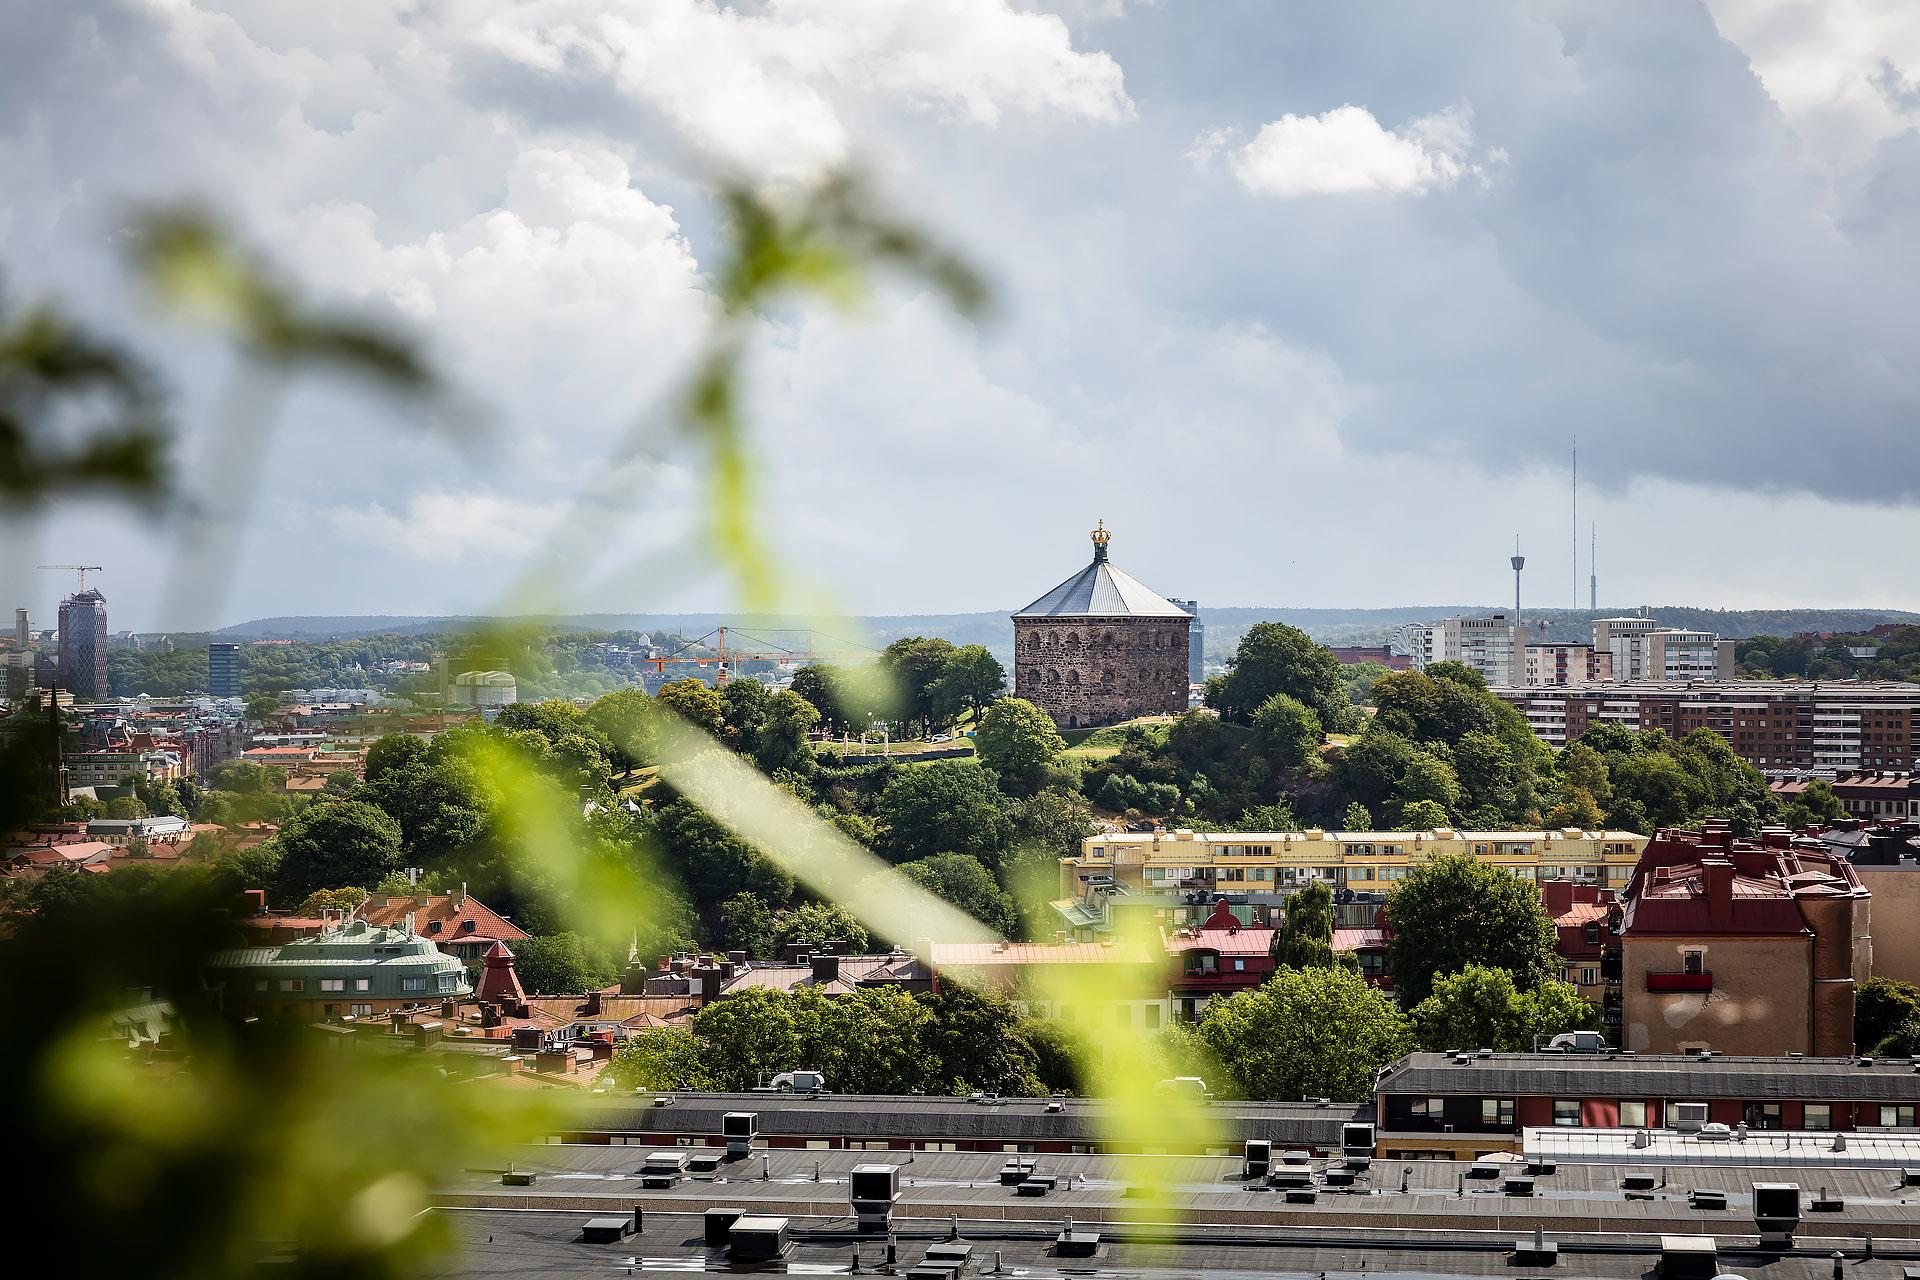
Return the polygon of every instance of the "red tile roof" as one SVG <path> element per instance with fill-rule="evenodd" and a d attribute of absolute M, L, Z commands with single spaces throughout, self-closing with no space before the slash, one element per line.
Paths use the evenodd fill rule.
<path fill-rule="evenodd" d="M 413 914 L 416 933 L 440 944 L 490 940 L 519 941 L 530 937 L 525 931 L 500 916 L 473 897 L 450 894 L 408 896 L 376 895 L 366 902 L 359 914 L 370 923 L 382 927 L 399 927 L 409 913 Z M 438 931 L 430 927 L 437 922 Z M 470 920 L 473 928 L 465 927 Z"/>

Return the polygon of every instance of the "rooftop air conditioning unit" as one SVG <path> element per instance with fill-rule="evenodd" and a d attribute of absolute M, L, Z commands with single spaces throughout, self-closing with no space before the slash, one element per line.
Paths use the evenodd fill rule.
<path fill-rule="evenodd" d="M 750 1153 L 753 1141 L 757 1134 L 757 1112 L 730 1112 L 722 1116 L 722 1136 L 726 1142 L 727 1151 L 730 1156 L 744 1156 Z"/>
<path fill-rule="evenodd" d="M 1708 1121 L 1709 1111 L 1708 1104 L 1704 1102 L 1675 1102 L 1670 1105 L 1672 1127 L 1678 1132 L 1698 1132 Z"/>
<path fill-rule="evenodd" d="M 859 1228 L 864 1231 L 885 1229 L 889 1224 L 894 1205 L 898 1198 L 898 1166 L 891 1164 L 855 1165 L 850 1174 L 850 1200 Z"/>

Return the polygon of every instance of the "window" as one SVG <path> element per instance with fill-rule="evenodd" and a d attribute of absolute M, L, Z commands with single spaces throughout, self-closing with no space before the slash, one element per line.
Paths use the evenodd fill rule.
<path fill-rule="evenodd" d="M 1821 1104 L 1809 1103 L 1804 1106 L 1803 1130 L 1829 1130 L 1833 1128 L 1831 1104 Z"/>
<path fill-rule="evenodd" d="M 411 976 L 401 978 L 401 988 L 403 992 L 426 992 L 429 988 L 429 979 L 425 976 Z"/>
<path fill-rule="evenodd" d="M 279 979 L 276 984 L 278 992 L 304 992 L 304 979 Z"/>
<path fill-rule="evenodd" d="M 1645 1101 L 1622 1100 L 1618 1104 L 1618 1126 L 1624 1128 L 1645 1128 L 1648 1123 L 1648 1108 Z"/>
<path fill-rule="evenodd" d="M 1148 1029 L 1157 1029 L 1161 1024 L 1161 1007 L 1157 1004 L 1149 1004 L 1143 1007 L 1143 1024 Z"/>
<path fill-rule="evenodd" d="M 345 988 L 345 980 L 337 978 L 321 978 L 320 983 L 320 989 L 323 993 L 330 992 L 343 992 Z"/>
<path fill-rule="evenodd" d="M 1597 967 L 1585 967 L 1580 970 L 1580 985 L 1596 985 L 1599 980 L 1599 971 Z"/>
<path fill-rule="evenodd" d="M 1409 1112 L 1412 1117 L 1439 1120 L 1444 1114 L 1444 1098 L 1438 1097 L 1411 1098 Z"/>
<path fill-rule="evenodd" d="M 1704 953 L 1698 950 L 1687 950 L 1682 953 L 1684 973 L 1693 974 L 1699 974 L 1704 972 Z"/>
<path fill-rule="evenodd" d="M 1499 1098 L 1487 1098 L 1481 1100 L 1481 1119 L 1484 1124 L 1508 1127 L 1513 1126 L 1515 1104 L 1513 1099 Z"/>
<path fill-rule="evenodd" d="M 253 985 L 255 992 L 266 992 L 269 988 L 269 980 L 263 978 L 255 980 Z"/>
<path fill-rule="evenodd" d="M 1554 1099 L 1553 1104 L 1553 1125 L 1558 1126 L 1578 1127 L 1581 1122 L 1581 1107 L 1578 1099 Z"/>
<path fill-rule="evenodd" d="M 1244 959 L 1236 958 L 1233 962 L 1233 968 L 1235 972 L 1244 972 L 1246 967 L 1246 963 Z"/>
<path fill-rule="evenodd" d="M 1743 1109 L 1743 1121 L 1751 1129 L 1783 1129 L 1781 1105 L 1777 1103 L 1754 1103 L 1748 1102 Z"/>
<path fill-rule="evenodd" d="M 1916 1123 L 1916 1107 L 1912 1105 L 1881 1105 L 1879 1109 L 1879 1127 L 1914 1127 Z"/>
<path fill-rule="evenodd" d="M 371 1016 L 373 1010 L 371 1004 L 362 1003 L 350 1004 L 350 1011 L 351 1015 L 356 1017 Z"/>

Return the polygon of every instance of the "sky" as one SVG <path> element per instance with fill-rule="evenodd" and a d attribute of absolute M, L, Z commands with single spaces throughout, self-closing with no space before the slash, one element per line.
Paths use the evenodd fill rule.
<path fill-rule="evenodd" d="M 99 563 L 114 630 L 204 627 L 272 614 L 485 614 L 534 600 L 567 612 L 731 609 L 739 601 L 702 536 L 702 455 L 666 412 L 708 333 L 727 237 L 711 187 L 731 175 L 783 200 L 837 169 L 859 168 L 888 207 L 973 264 L 993 286 L 990 311 L 968 320 L 918 280 L 879 276 L 858 306 L 784 305 L 756 329 L 746 398 L 763 525 L 794 601 L 861 614 L 1017 609 L 1081 566 L 1096 519 L 1114 531 L 1113 560 L 1164 594 L 1220 605 L 1356 606 L 1509 600 L 1514 535 L 1527 556 L 1526 603 L 1584 607 L 1595 531 L 1602 605 L 1918 607 L 1902 549 L 1920 545 L 1920 9 L 1903 0 L 1319 0 L 1298 3 L 962 0 L 337 0 L 327 3 L 68 0 L 0 7 L 0 282 L 12 301 L 53 299 L 149 356 L 172 391 L 188 493 L 212 517 L 202 544 L 114 508 L 72 502 L 0 525 L 0 591 L 45 619 L 71 578 L 36 563 Z M 132 209 L 181 201 L 209 208 L 307 298 L 413 332 L 452 390 L 439 405 L 396 404 L 349 385 L 300 381 L 258 425 L 265 454 L 249 480 L 211 426 L 234 400 L 235 362 L 216 337 L 162 317 L 129 281 L 122 252 Z M 553 539 L 565 566 L 517 592 L 530 556 Z M 1568 470 L 1579 440 L 1578 531 Z"/>

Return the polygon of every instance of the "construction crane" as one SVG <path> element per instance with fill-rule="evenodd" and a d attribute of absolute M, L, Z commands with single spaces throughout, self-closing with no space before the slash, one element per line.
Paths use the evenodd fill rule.
<path fill-rule="evenodd" d="M 103 571 L 103 566 L 93 565 L 61 564 L 41 565 L 35 567 L 42 570 L 67 570 L 76 571 L 78 575 L 78 591 L 83 593 L 86 589 L 86 573 L 91 572 L 98 572 Z"/>
<path fill-rule="evenodd" d="M 868 648 L 821 649 L 814 646 L 815 631 L 793 632 L 806 638 L 803 646 L 786 648 L 749 634 L 749 638 L 769 647 L 762 649 L 729 648 L 728 639 L 729 627 L 722 626 L 698 638 L 683 644 L 679 650 L 662 657 L 639 659 L 639 663 L 663 674 L 668 664 L 689 664 L 702 667 L 716 666 L 715 683 L 722 686 L 731 678 L 735 664 L 747 661 L 769 661 L 779 663 L 809 663 L 822 660 L 870 660 L 879 656 L 879 651 Z M 714 641 L 711 655 L 696 655 L 686 652 L 709 641 Z M 848 643 L 827 635 L 838 644 Z"/>

